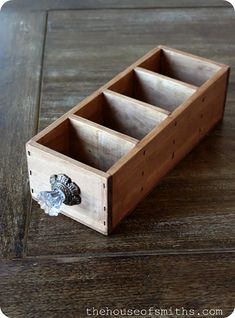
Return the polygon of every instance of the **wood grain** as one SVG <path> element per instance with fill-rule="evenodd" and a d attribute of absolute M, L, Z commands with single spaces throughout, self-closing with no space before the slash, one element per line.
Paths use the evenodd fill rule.
<path fill-rule="evenodd" d="M 39 1 L 25 0 L 13 0 L 13 1 L 5 3 L 3 9 L 8 12 L 17 11 L 36 11 L 59 10 L 75 10 L 90 9 L 119 8 L 138 8 L 142 9 L 155 8 L 161 8 L 168 7 L 172 8 L 185 7 L 228 7 L 232 5 L 224 1 L 220 0 L 165 0 L 164 2 L 160 0 L 145 0 L 144 3 L 140 0 L 134 0 L 136 1 L 128 0 L 121 1 L 115 0 L 108 0 L 110 1 L 102 0 L 79 0 L 81 1 L 73 0 L 43 0 Z"/>
<path fill-rule="evenodd" d="M 223 116 L 228 85 L 229 73 L 229 67 L 225 65 L 219 65 L 181 51 L 165 47 L 161 50 L 157 47 L 148 53 L 87 98 L 41 132 L 28 143 L 28 149 L 29 174 L 37 185 L 37 191 L 41 191 L 40 187 L 41 179 L 45 172 L 45 164 L 39 169 L 34 165 L 37 175 L 31 173 L 32 157 L 35 158 L 37 153 L 33 150 L 34 144 L 38 148 L 39 143 L 44 145 L 44 153 L 37 154 L 45 156 L 47 152 L 52 154 L 50 149 L 59 151 L 58 156 L 53 152 L 53 166 L 62 169 L 58 164 L 62 153 L 63 157 L 63 164 L 67 166 L 69 173 L 65 173 L 73 179 L 73 170 L 69 171 L 71 161 L 68 157 L 72 158 L 82 163 L 108 173 L 111 180 L 108 192 L 113 194 L 108 199 L 109 204 L 108 213 L 111 224 L 107 227 L 110 234 L 124 216 L 134 209 L 140 201 L 168 171 L 188 153 Z M 107 88 L 119 93 L 128 90 L 127 95 L 136 98 L 136 104 L 140 100 L 150 103 L 152 109 L 159 104 L 175 109 L 163 123 L 154 127 L 145 138 L 136 144 L 136 141 L 130 143 L 125 136 L 101 126 L 103 122 L 98 124 L 78 116 L 80 110 L 84 112 L 92 113 L 92 117 L 104 117 L 102 109 L 98 110 L 97 114 L 93 113 L 93 105 L 97 111 L 97 101 L 101 107 L 105 107 L 105 100 L 101 98 Z M 205 68 L 214 71 L 205 83 L 197 88 L 191 86 L 143 68 L 137 67 L 143 61 L 150 59 L 156 54 L 157 59 L 166 52 L 171 58 L 170 65 L 174 65 L 174 73 L 178 72 L 179 67 L 178 63 L 179 59 L 183 65 L 183 59 L 193 61 L 192 65 L 204 72 Z M 123 100 L 129 105 L 122 105 L 121 95 L 116 93 L 120 104 L 114 104 L 114 98 L 108 106 L 113 108 L 114 114 L 106 120 L 111 124 L 120 114 L 121 107 L 125 107 L 124 119 L 130 117 L 130 128 L 137 123 L 131 116 L 131 110 L 138 110 L 141 105 L 135 105 L 134 109 L 128 98 Z M 78 217 L 79 207 L 69 207 L 73 213 Z M 131 79 L 127 86 L 123 85 L 127 77 Z M 31 192 L 35 194 L 35 190 L 31 181 Z M 190 71 L 190 81 L 194 82 L 193 75 Z M 80 180 L 79 188 L 86 186 Z M 39 166 L 41 158 L 36 158 Z M 89 174 L 89 167 L 86 168 L 87 174 Z M 145 109 L 150 109 L 145 103 Z M 146 117 L 145 121 L 148 127 L 148 121 Z M 88 187 L 92 193 L 92 187 Z M 38 140 L 38 145 L 34 140 Z M 92 202 L 87 202 L 89 206 Z M 49 173 L 48 180 L 51 178 Z M 48 140 L 45 144 L 44 140 Z"/>
<path fill-rule="evenodd" d="M 14 14 L 8 15 L 0 12 L 0 38 L 1 42 L 0 59 L 0 67 L 1 71 L 0 84 L 0 133 L 1 137 L 0 158 L 1 163 L 0 178 L 0 204 L 1 208 L 0 219 L 1 228 L 0 232 L 1 250 L 0 255 L 9 256 L 18 256 L 22 254 L 23 248 L 23 243 L 26 219 L 30 209 L 31 201 L 28 191 L 28 184 L 26 171 L 25 148 L 25 142 L 37 131 L 37 123 L 39 91 L 42 51 L 44 34 L 45 18 L 45 14 Z"/>
<path fill-rule="evenodd" d="M 138 139 L 142 139 L 146 135 L 155 127 L 159 125 L 164 119 L 166 119 L 169 113 L 164 110 L 142 102 L 114 92 L 110 90 L 105 90 L 104 93 L 106 99 L 109 103 L 110 107 L 107 112 L 111 116 L 105 120 L 104 125 L 111 125 L 113 129 L 124 132 L 126 134 L 134 137 Z"/>
<path fill-rule="evenodd" d="M 171 10 L 163 9 L 159 11 L 154 9 L 150 15 L 148 11 L 130 10 L 121 10 L 89 11 L 53 12 L 49 14 L 47 42 L 49 43 L 46 48 L 41 117 L 40 122 L 40 130 L 46 126 L 75 105 L 125 68 L 158 44 L 165 44 L 174 47 L 230 65 L 232 64 L 233 50 L 233 43 L 225 49 L 232 35 L 230 31 L 234 26 L 233 10 L 220 8 L 211 15 L 209 9 L 178 9 L 178 14 L 173 14 Z M 220 28 L 215 29 L 210 27 L 215 19 L 220 19 Z M 209 44 L 205 43 L 208 37 L 215 39 Z M 203 34 L 201 24 L 206 28 L 207 32 Z M 172 34 L 172 23 L 177 31 Z M 97 24 L 89 24 L 92 19 Z M 164 24 L 164 32 L 161 31 Z M 117 50 L 117 46 L 123 49 Z M 144 35 L 139 38 L 139 34 Z M 73 65 L 77 65 L 76 70 Z M 155 31 L 146 31 L 151 29 Z"/>
<path fill-rule="evenodd" d="M 96 10 L 57 12 L 50 13 L 47 32 L 40 120 L 40 129 L 46 126 L 150 49 L 160 43 L 194 53 L 232 66 L 228 97 L 224 120 L 161 182 L 137 208 L 133 215 L 128 216 L 112 236 L 107 238 L 62 215 L 57 218 L 47 218 L 33 202 L 28 244 L 28 258 L 0 263 L 0 306 L 7 316 L 20 318 L 55 317 L 85 317 L 85 307 L 91 306 L 130 307 L 182 307 L 199 309 L 216 307 L 224 309 L 224 316 L 228 316 L 234 306 L 234 252 L 235 239 L 234 226 L 234 207 L 235 175 L 234 171 L 235 137 L 234 124 L 235 120 L 234 33 L 235 26 L 234 11 L 226 1 L 180 1 L 180 6 L 225 6 L 229 8 L 177 8 L 179 1 L 161 1 L 159 5 L 175 7 L 168 9 L 151 10 L 157 1 L 95 1 Z M 3 235 L 5 255 L 15 256 L 20 254 L 22 244 L 13 247 L 15 240 L 24 236 L 22 215 L 28 210 L 28 187 L 25 183 L 24 141 L 32 135 L 32 126 L 36 127 L 35 102 L 38 98 L 35 79 L 38 74 L 38 65 L 35 60 L 40 54 L 39 15 L 22 14 L 20 19 L 13 15 L 1 18 L 1 49 L 0 54 L 1 76 L 1 114 L 0 118 L 1 136 L 1 230 Z M 14 10 L 27 10 L 73 9 L 79 5 L 92 9 L 92 1 L 14 1 L 6 3 Z M 112 5 L 123 9 L 99 10 L 103 7 Z M 28 51 L 33 42 L 35 47 Z M 128 5 L 134 9 L 125 10 Z M 141 6 L 135 11 L 135 5 Z"/>
<path fill-rule="evenodd" d="M 223 314 L 209 317 L 225 317 L 232 312 L 234 305 L 234 258 L 229 254 L 180 255 L 174 255 L 158 256 L 154 255 L 132 256 L 122 256 L 114 257 L 106 255 L 95 258 L 53 258 L 46 260 L 35 258 L 17 262 L 17 270 L 14 263 L 9 262 L 1 265 L 2 270 L 1 281 L 1 308 L 8 317 L 46 317 L 50 318 L 75 317 L 90 317 L 86 313 L 86 308 L 95 308 L 99 309 L 107 307 L 114 309 L 130 308 L 147 309 L 152 306 L 156 308 L 177 308 L 194 309 L 196 314 L 192 317 L 203 317 L 197 314 L 203 309 L 219 308 L 223 310 Z M 151 317 L 144 314 L 139 317 Z"/>
<path fill-rule="evenodd" d="M 173 168 L 203 137 L 218 121 L 222 118 L 227 81 L 227 68 L 220 70 L 216 76 L 199 88 L 196 93 L 183 104 L 179 107 L 165 120 L 161 126 L 157 127 L 136 146 L 126 157 L 122 159 L 107 171 L 112 175 L 113 188 L 112 207 L 113 226 L 120 222 L 123 216 L 134 209 L 137 202 L 144 198 L 153 186 Z M 124 178 L 128 174 L 129 178 Z"/>
<path fill-rule="evenodd" d="M 34 198 L 40 191 L 46 191 L 50 190 L 50 176 L 61 173 L 73 177 L 72 181 L 76 183 L 79 187 L 81 192 L 81 203 L 73 207 L 68 205 L 63 205 L 63 213 L 82 223 L 87 225 L 105 234 L 107 233 L 107 181 L 108 175 L 105 173 L 92 167 L 88 166 L 62 154 L 56 152 L 44 146 L 37 144 L 32 141 L 32 142 L 27 143 L 28 163 L 30 179 L 30 189 Z"/>
<path fill-rule="evenodd" d="M 137 99 L 147 99 L 147 102 L 154 105 L 161 105 L 165 109 L 172 112 L 184 102 L 188 99 L 196 92 L 196 88 L 189 88 L 188 86 L 176 81 L 172 80 L 169 78 L 163 77 L 154 72 L 137 67 L 134 71 L 136 75 L 136 80 L 135 95 Z"/>
<path fill-rule="evenodd" d="M 234 132 L 233 124 L 234 112 L 233 108 L 234 98 L 234 79 L 232 71 L 228 101 L 224 120 L 175 170 L 138 207 L 134 214 L 127 218 L 109 240 L 61 216 L 57 219 L 49 219 L 34 205 L 28 244 L 28 253 L 32 255 L 69 254 L 89 252 L 100 253 L 104 248 L 115 253 L 125 248 L 129 251 L 153 250 L 158 251 L 176 250 L 174 251 L 213 249 L 233 248 L 235 235 L 230 220 L 234 219 L 232 197 L 233 190 Z M 210 9 L 186 10 L 177 8 L 177 14 L 172 15 L 170 10 L 154 11 L 150 16 L 148 11 L 128 10 L 86 11 L 87 15 L 83 18 L 84 12 L 54 12 L 49 14 L 47 41 L 45 56 L 45 64 L 40 122 L 40 128 L 44 127 L 69 109 L 85 96 L 89 94 L 116 74 L 158 42 L 167 44 L 166 41 L 176 47 L 230 65 L 234 68 L 234 44 L 225 48 L 227 42 L 231 41 L 232 29 L 235 24 L 232 10 L 219 8 L 211 15 Z M 220 25 L 223 29 L 223 36 L 217 36 L 221 29 L 212 27 L 215 16 L 220 17 Z M 201 23 L 206 23 L 207 34 L 202 32 Z M 71 229 L 67 240 L 63 240 L 67 228 Z M 212 39 L 210 44 L 205 45 L 208 35 Z M 173 35 L 169 20 L 174 26 L 176 31 Z M 97 23 L 92 25 L 88 22 L 87 18 Z M 139 33 L 145 34 L 144 38 L 139 39 Z M 117 51 L 117 42 L 121 48 Z M 153 32 L 145 32 L 152 28 Z M 111 41 L 116 38 L 116 44 Z M 96 54 L 93 53 L 96 46 Z M 73 69 L 77 64 L 77 70 Z"/>
<path fill-rule="evenodd" d="M 107 130 L 102 127 L 84 119 L 79 117 L 77 118 L 73 117 L 71 121 L 73 125 L 72 137 L 73 141 L 71 146 L 71 150 L 72 154 L 76 159 L 105 172 L 114 164 L 134 147 L 137 141 L 133 142 L 130 141 L 118 134 Z M 121 143 L 124 147 L 119 147 Z"/>

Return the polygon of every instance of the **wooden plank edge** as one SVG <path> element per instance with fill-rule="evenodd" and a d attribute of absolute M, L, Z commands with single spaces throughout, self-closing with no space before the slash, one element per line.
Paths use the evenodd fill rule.
<path fill-rule="evenodd" d="M 78 122 L 82 124 L 90 127 L 104 132 L 110 135 L 110 137 L 114 136 L 120 139 L 120 142 L 124 141 L 134 146 L 139 142 L 139 140 L 122 133 L 119 132 L 96 123 L 92 121 L 74 114 L 73 114 L 68 117 L 72 122 Z"/>
<path fill-rule="evenodd" d="M 159 73 L 146 69 L 142 67 L 137 67 L 133 69 L 135 70 L 134 71 L 146 74 L 148 74 L 154 77 L 161 79 L 165 81 L 169 81 L 170 83 L 174 83 L 178 85 L 178 86 L 182 86 L 182 88 L 185 88 L 191 91 L 191 93 L 194 93 L 198 88 L 198 86 L 193 85 L 179 80 L 175 79 Z"/>
<path fill-rule="evenodd" d="M 175 8 L 179 9 L 190 8 L 227 8 L 231 6 L 226 1 L 218 0 L 211 1 L 209 0 L 192 1 L 192 0 L 182 2 L 181 0 L 177 0 L 173 1 L 165 0 L 164 2 L 159 0 L 154 1 L 152 0 L 145 0 L 143 5 L 143 1 L 132 1 L 135 3 L 123 1 L 119 2 L 114 0 L 110 1 L 81 1 L 73 0 L 75 1 L 60 0 L 35 1 L 23 0 L 25 1 L 12 0 L 14 1 L 7 1 L 3 6 L 3 10 L 7 12 L 14 11 L 20 11 L 25 10 L 26 12 L 33 11 L 35 12 L 40 11 L 50 11 L 54 10 L 58 11 L 63 10 L 82 10 L 123 9 L 168 9 Z"/>
<path fill-rule="evenodd" d="M 222 68 L 227 66 L 227 65 L 213 61 L 209 59 L 186 52 L 173 48 L 164 45 L 160 45 L 157 47 L 164 51 L 171 53 L 176 53 L 176 54 L 185 56 L 198 61 L 199 60 L 203 63 L 211 65 Z"/>
<path fill-rule="evenodd" d="M 122 257 L 120 258 L 126 257 L 130 258 L 134 257 L 145 256 L 176 256 L 182 255 L 191 256 L 201 254 L 203 255 L 208 254 L 212 254 L 216 255 L 219 254 L 223 255 L 232 254 L 232 256 L 235 252 L 234 248 L 223 248 L 217 247 L 215 248 L 203 248 L 181 249 L 177 248 L 173 249 L 169 248 L 163 249 L 145 250 L 113 252 L 106 252 L 102 253 L 98 252 L 82 253 L 74 255 L 75 254 L 55 254 L 51 255 L 43 254 L 38 255 L 34 254 L 28 254 L 24 260 L 24 262 L 31 261 L 49 262 L 60 261 L 68 263 L 73 263 L 78 261 L 82 259 L 87 259 L 87 257 L 91 258 L 98 259 L 105 257 L 110 258 L 116 257 L 117 258 Z M 113 235 L 115 231 L 114 229 Z M 11 260 L 7 262 L 11 262 Z"/>
<path fill-rule="evenodd" d="M 30 140 L 30 141 L 26 143 L 26 155 L 29 156 L 31 155 L 31 146 L 33 150 L 33 148 L 35 148 L 54 157 L 60 158 L 62 160 L 66 162 L 68 162 L 73 166 L 78 168 L 84 172 L 89 172 L 89 174 L 98 175 L 99 175 L 99 177 L 107 179 L 110 175 L 107 173 L 78 161 L 60 153 L 36 142 L 32 140 Z"/>
<path fill-rule="evenodd" d="M 228 65 L 227 68 L 227 73 L 226 86 L 226 90 L 224 100 L 223 113 L 223 117 L 224 115 L 225 109 L 227 98 L 228 92 L 229 80 L 231 72 L 231 69 Z"/>

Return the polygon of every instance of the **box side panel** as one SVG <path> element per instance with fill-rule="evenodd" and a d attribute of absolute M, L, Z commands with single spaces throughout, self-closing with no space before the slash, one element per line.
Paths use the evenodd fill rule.
<path fill-rule="evenodd" d="M 117 169 L 112 172 L 112 182 L 113 186 L 112 193 L 112 228 L 114 228 L 121 220 L 128 213 L 140 202 L 159 180 L 162 177 L 186 155 L 211 128 L 222 118 L 224 106 L 226 91 L 228 72 L 225 70 L 219 77 L 208 86 L 206 90 L 199 92 L 197 98 L 192 100 L 180 113 L 178 109 L 168 117 L 169 123 L 161 130 L 156 129 L 156 133 L 153 138 L 143 144 L 144 140 L 136 146 L 138 150 L 133 156 Z"/>
<path fill-rule="evenodd" d="M 108 200 L 107 196 L 108 190 L 108 178 L 104 176 L 95 173 L 94 171 L 80 167 L 59 154 L 58 155 L 54 152 L 46 151 L 44 146 L 42 147 L 36 143 L 29 143 L 26 145 L 27 153 L 28 167 L 30 184 L 30 188 L 33 198 L 41 191 L 46 191 L 50 190 L 50 176 L 54 174 L 65 174 L 71 178 L 80 188 L 81 192 L 81 204 L 72 206 L 63 205 L 62 212 L 65 215 L 70 217 L 83 224 L 104 234 L 108 234 Z"/>

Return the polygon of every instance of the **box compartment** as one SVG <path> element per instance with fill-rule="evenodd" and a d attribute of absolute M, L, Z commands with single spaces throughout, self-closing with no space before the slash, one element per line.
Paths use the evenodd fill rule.
<path fill-rule="evenodd" d="M 168 116 L 169 112 L 153 106 L 114 92 L 110 90 L 105 90 L 104 92 L 80 109 L 75 114 L 88 119 L 99 124 L 121 133 L 132 137 L 139 140 L 146 136 L 151 130 L 161 124 Z"/>
<path fill-rule="evenodd" d="M 72 115 L 72 116 L 63 122 L 40 139 L 38 141 L 40 144 L 80 162 L 105 172 L 123 156 L 134 147 L 138 141 L 127 137 L 111 133 L 105 130 L 100 125 L 95 125 L 87 120 Z"/>
<path fill-rule="evenodd" d="M 203 84 L 213 76 L 220 70 L 221 70 L 221 66 L 202 58 L 199 59 L 195 56 L 189 54 L 185 54 L 177 51 L 166 48 L 162 48 L 156 52 L 143 62 L 139 64 L 139 66 L 154 72 L 156 72 L 175 79 L 191 84 L 195 86 L 200 86 Z"/>
<path fill-rule="evenodd" d="M 189 85 L 167 77 L 139 67 L 136 67 L 129 73 L 123 77 L 118 81 L 109 87 L 109 89 L 116 92 L 138 100 L 155 106 L 159 108 L 167 110 L 169 112 L 173 111 L 196 92 L 197 88 L 193 86 Z"/>

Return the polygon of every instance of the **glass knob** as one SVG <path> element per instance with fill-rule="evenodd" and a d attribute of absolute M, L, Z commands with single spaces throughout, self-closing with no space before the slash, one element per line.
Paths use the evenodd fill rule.
<path fill-rule="evenodd" d="M 65 196 L 63 192 L 59 190 L 54 190 L 52 191 L 45 191 L 39 192 L 39 193 L 36 198 L 36 199 L 40 206 L 45 212 L 45 213 L 50 215 L 51 216 L 57 216 L 59 213 L 61 209 L 61 207 L 65 199 Z"/>
<path fill-rule="evenodd" d="M 71 205 L 76 205 L 81 203 L 80 188 L 67 176 L 63 174 L 57 174 L 59 175 L 54 175 L 50 177 L 51 191 L 45 191 L 39 192 L 35 199 L 39 204 L 42 209 L 45 210 L 45 213 L 51 216 L 56 216 L 60 213 L 62 204 L 68 205 L 73 206 Z"/>

